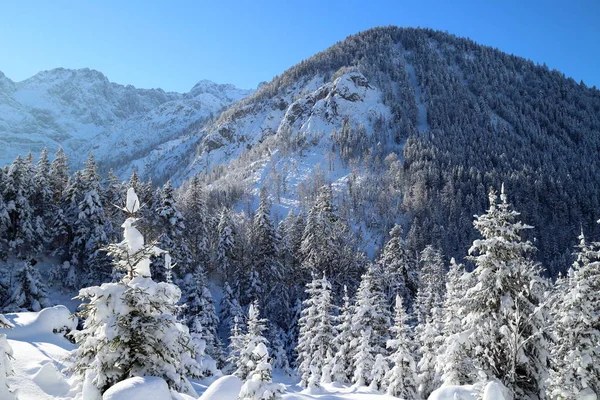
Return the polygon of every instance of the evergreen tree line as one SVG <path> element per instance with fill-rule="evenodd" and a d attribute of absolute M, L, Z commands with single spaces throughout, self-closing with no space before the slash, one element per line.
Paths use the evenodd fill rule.
<path fill-rule="evenodd" d="M 553 285 L 541 275 L 542 267 L 531 258 L 536 248 L 522 236 L 531 227 L 515 220 L 520 215 L 511 209 L 503 189 L 499 203 L 495 191 L 489 194 L 489 209 L 473 223 L 481 238 L 474 241 L 466 257 L 475 267 L 471 273 L 452 260 L 447 272 L 440 250 L 428 245 L 417 256 L 409 249 L 400 226 L 395 226 L 377 260 L 370 262 L 359 252 L 349 226 L 335 208 L 330 187 L 322 186 L 308 214 L 290 214 L 275 227 L 266 190 L 262 190 L 256 212 L 250 217 L 227 208 L 208 210 L 208 195 L 196 177 L 175 191 L 169 182 L 157 191 L 133 174 L 128 183 L 120 183 L 113 175 L 101 180 L 91 155 L 84 169 L 69 175 L 65 156 L 60 150 L 50 164 L 44 151 L 34 168 L 31 155 L 2 169 L 3 255 L 6 262 L 4 311 L 44 307 L 45 289 L 33 260 L 51 253 L 59 262 L 50 272 L 54 282 L 75 287 L 127 279 L 122 263 L 124 251 L 107 243 L 118 241 L 115 227 L 132 228 L 121 219 L 118 207 L 128 185 L 140 194 L 137 224 L 146 234 L 147 244 L 169 252 L 148 254 L 148 260 L 162 259 L 167 267 L 153 270 L 154 280 L 177 284 L 182 294 L 169 296 L 169 313 L 179 313 L 192 336 L 202 337 L 203 348 L 216 365 L 245 379 L 262 376 L 267 383 L 271 365 L 284 370 L 298 368 L 304 385 L 313 387 L 329 381 L 354 382 L 398 395 L 426 397 L 443 383 L 460 384 L 500 380 L 516 397 L 546 395 L 552 398 L 577 398 L 588 391 L 598 392 L 599 290 L 600 243 L 587 243 L 582 235 L 573 267 Z M 222 286 L 223 294 L 217 314 L 210 285 Z M 99 294 L 89 290 L 81 295 L 91 299 Z M 176 309 L 172 299 L 179 298 L 183 309 Z M 47 213 L 38 204 L 45 204 L 53 212 Z M 260 319 L 258 310 L 262 310 L 268 321 Z"/>

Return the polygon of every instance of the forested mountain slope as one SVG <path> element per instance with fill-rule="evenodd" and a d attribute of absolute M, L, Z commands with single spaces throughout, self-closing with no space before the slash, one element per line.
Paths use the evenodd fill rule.
<path fill-rule="evenodd" d="M 516 206 L 534 228 L 530 233 L 540 250 L 538 255 L 552 271 L 565 268 L 580 228 L 595 235 L 599 194 L 600 174 L 597 154 L 600 147 L 600 92 L 546 67 L 446 33 L 425 29 L 386 27 L 361 32 L 296 65 L 220 115 L 215 122 L 198 132 L 201 151 L 188 175 L 202 172 L 207 182 L 229 197 L 265 185 L 284 207 L 309 205 L 321 183 L 333 182 L 341 213 L 353 220 L 376 245 L 396 221 L 405 221 L 409 246 L 418 251 L 428 244 L 440 245 L 446 255 L 464 256 L 464 250 L 473 239 L 472 215 L 483 211 L 489 186 L 499 188 L 502 183 L 511 191 Z"/>

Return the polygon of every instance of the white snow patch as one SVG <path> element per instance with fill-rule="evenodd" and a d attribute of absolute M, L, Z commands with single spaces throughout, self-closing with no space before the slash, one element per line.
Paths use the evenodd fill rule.
<path fill-rule="evenodd" d="M 33 381 L 45 392 L 50 395 L 59 396 L 64 396 L 69 392 L 70 386 L 66 381 L 64 377 L 52 363 L 48 362 L 43 365 L 35 375 L 33 375 Z"/>
<path fill-rule="evenodd" d="M 166 382 L 162 378 L 154 377 L 133 377 L 120 382 L 111 387 L 103 394 L 102 399 L 107 400 L 171 400 L 172 398 L 171 393 Z"/>
<path fill-rule="evenodd" d="M 436 390 L 429 396 L 428 400 L 476 400 L 476 394 L 472 385 L 459 386 L 451 385 L 447 385 L 440 388 Z"/>
<path fill-rule="evenodd" d="M 199 399 L 200 400 L 228 400 L 237 399 L 239 393 L 243 384 L 241 380 L 237 377 L 232 375 L 228 375 L 220 378 L 211 384 Z"/>

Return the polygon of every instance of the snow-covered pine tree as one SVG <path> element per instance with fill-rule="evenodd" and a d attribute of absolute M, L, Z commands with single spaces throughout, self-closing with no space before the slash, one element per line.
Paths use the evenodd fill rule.
<path fill-rule="evenodd" d="M 271 375 L 271 366 L 269 362 L 269 358 L 267 346 L 263 343 L 259 342 L 252 351 L 251 356 L 251 363 L 253 367 L 248 377 L 241 388 L 238 399 L 243 400 L 276 400 L 281 398 L 281 393 L 285 390 L 285 386 L 281 384 L 273 383 Z"/>
<path fill-rule="evenodd" d="M 411 338 L 411 332 L 408 322 L 408 316 L 406 312 L 400 295 L 397 295 L 395 303 L 395 309 L 394 326 L 390 329 L 393 335 L 392 339 L 388 340 L 387 346 L 391 353 L 389 357 L 389 360 L 392 367 L 386 376 L 384 382 L 387 393 L 392 396 L 408 399 L 418 399 L 416 364 L 414 353 L 414 348 Z"/>
<path fill-rule="evenodd" d="M 8 343 L 6 334 L 0 334 L 0 398 L 4 400 L 17 400 L 17 393 L 8 386 L 7 378 L 13 374 L 11 359 L 13 355 L 13 350 L 9 343 Z M 0 313 L 0 328 L 13 328 L 12 324 Z"/>
<path fill-rule="evenodd" d="M 556 289 L 557 300 L 553 308 L 553 321 L 552 330 L 554 341 L 552 348 L 548 395 L 553 399 L 561 400 L 590 399 L 600 396 L 600 242 L 587 243 L 583 234 L 579 236 L 580 241 L 575 261 L 567 276 Z"/>
<path fill-rule="evenodd" d="M 448 385 L 463 385 L 473 381 L 476 377 L 469 377 L 468 373 L 473 370 L 472 366 L 466 365 L 469 361 L 464 352 L 464 348 L 460 344 L 463 339 L 461 321 L 463 317 L 461 310 L 461 305 L 463 301 L 470 301 L 465 298 L 465 293 L 468 287 L 468 279 L 469 275 L 465 273 L 463 265 L 455 262 L 454 257 L 450 261 L 450 266 L 446 276 L 446 294 L 443 307 L 443 328 L 442 335 L 443 341 L 439 349 L 435 367 L 436 375 L 440 377 L 443 384 Z"/>
<path fill-rule="evenodd" d="M 376 264 L 370 264 L 367 270 L 363 275 L 357 294 L 352 321 L 352 331 L 357 340 L 358 348 L 349 350 L 353 353 L 354 367 L 353 383 L 360 385 L 369 385 L 371 381 L 371 373 L 377 354 L 387 355 L 386 343 L 389 338 L 389 329 L 391 325 L 391 317 L 382 288 L 382 277 L 380 267 Z"/>
<path fill-rule="evenodd" d="M 8 255 L 9 248 L 8 245 L 8 233 L 11 223 L 7 205 L 4 200 L 4 196 L 0 190 L 0 260 L 6 260 Z M 0 168 L 0 185 L 4 185 L 3 177 L 3 173 Z"/>
<path fill-rule="evenodd" d="M 191 333 L 199 335 L 206 342 L 206 353 L 218 362 L 224 361 L 221 347 L 217 332 L 219 321 L 214 305 L 213 299 L 209 289 L 206 274 L 202 267 L 198 265 L 193 274 L 187 274 L 184 279 L 183 284 L 183 294 L 181 303 L 185 306 L 183 311 L 183 315 L 185 322 Z"/>
<path fill-rule="evenodd" d="M 278 242 L 275 229 L 271 220 L 270 213 L 270 202 L 266 191 L 266 187 L 262 187 L 260 195 L 260 203 L 252 222 L 251 230 L 252 258 L 251 271 L 255 272 L 262 285 L 259 292 L 254 293 L 250 291 L 250 296 L 259 300 L 261 307 L 264 311 L 266 316 L 274 323 L 282 323 L 286 315 L 282 315 L 282 302 L 272 297 L 277 296 L 281 296 L 285 291 L 282 280 L 283 274 L 283 267 L 279 260 L 278 247 Z"/>
<path fill-rule="evenodd" d="M 225 365 L 222 372 L 229 373 L 233 373 L 240 367 L 240 359 L 244 346 L 245 335 L 242 328 L 244 324 L 241 321 L 241 317 L 235 315 L 229 336 L 228 353 Z"/>
<path fill-rule="evenodd" d="M 47 150 L 43 149 L 39 159 L 34 169 L 33 184 L 32 203 L 34 207 L 34 214 L 37 219 L 36 224 L 37 229 L 40 230 L 39 234 L 42 246 L 47 245 L 53 239 L 50 234 L 56 211 L 56 207 L 53 200 L 53 194 L 50 182 L 50 163 L 48 159 Z"/>
<path fill-rule="evenodd" d="M 323 370 L 328 360 L 332 355 L 334 335 L 332 323 L 331 285 L 324 274 L 322 280 L 315 277 L 307 284 L 306 291 L 308 297 L 303 303 L 302 315 L 299 321 L 300 329 L 297 348 L 298 368 L 301 375 L 301 385 L 310 388 L 319 387 L 323 376 Z"/>
<path fill-rule="evenodd" d="M 279 327 L 272 327 L 273 332 L 272 334 L 273 340 L 271 341 L 272 357 L 272 361 L 271 363 L 273 368 L 282 372 L 287 375 L 291 375 L 291 370 L 287 353 L 285 347 L 285 331 Z"/>
<path fill-rule="evenodd" d="M 200 176 L 194 176 L 186 187 L 182 188 L 180 192 L 180 203 L 181 211 L 187 227 L 186 231 L 187 247 L 190 249 L 193 261 L 193 265 L 202 265 L 208 273 L 210 271 L 210 248 L 211 242 L 209 233 L 212 225 L 211 218 L 207 212 L 205 197 L 206 196 L 201 184 Z"/>
<path fill-rule="evenodd" d="M 471 286 L 466 293 L 467 302 L 463 302 L 464 323 L 463 330 L 470 333 L 463 345 L 476 370 L 472 374 L 485 374 L 490 379 L 497 378 L 514 393 L 515 398 L 524 398 L 529 395 L 536 396 L 543 392 L 543 386 L 547 370 L 547 347 L 544 333 L 546 318 L 543 304 L 547 283 L 540 275 L 540 266 L 529 258 L 535 247 L 521 238 L 523 231 L 531 227 L 514 220 L 520 214 L 510 208 L 503 186 L 500 198 L 502 203 L 498 204 L 496 192 L 491 190 L 489 197 L 490 206 L 486 213 L 477 217 L 473 224 L 483 238 L 474 241 L 469 251 L 469 258 L 477 266 L 472 273 Z"/>
<path fill-rule="evenodd" d="M 179 211 L 175 201 L 174 190 L 170 181 L 167 181 L 158 193 L 158 202 L 152 222 L 150 223 L 158 234 L 156 235 L 159 247 L 168 252 L 171 257 L 177 273 L 180 277 L 193 270 L 192 264 L 191 253 L 184 240 L 186 228 L 182 215 Z M 165 280 L 164 270 L 159 274 L 155 274 L 155 280 Z"/>
<path fill-rule="evenodd" d="M 353 360 L 354 355 L 352 351 L 356 349 L 356 338 L 352 329 L 352 323 L 353 309 L 348 292 L 347 287 L 344 285 L 343 305 L 337 318 L 338 322 L 335 327 L 335 331 L 336 335 L 334 339 L 333 346 L 335 352 L 333 356 L 328 362 L 331 375 L 330 380 L 334 382 L 347 383 L 351 382 L 354 373 Z"/>
<path fill-rule="evenodd" d="M 428 398 L 431 393 L 441 385 L 441 378 L 436 372 L 436 364 L 442 337 L 441 338 L 443 326 L 442 323 L 443 316 L 441 306 L 436 306 L 432 309 L 432 313 L 423 324 L 418 326 L 417 332 L 419 347 L 418 351 L 419 359 L 417 366 L 418 376 L 417 374 L 418 389 L 419 393 L 422 398 Z"/>
<path fill-rule="evenodd" d="M 385 277 L 384 284 L 384 292 L 390 308 L 394 305 L 395 298 L 398 293 L 403 297 L 403 301 L 407 308 L 410 309 L 416 295 L 418 286 L 418 275 L 416 261 L 404 241 L 402 235 L 402 227 L 396 224 L 389 233 L 390 237 L 384 248 L 378 261 L 381 265 Z"/>
<path fill-rule="evenodd" d="M 33 191 L 33 179 L 32 162 L 29 156 L 25 160 L 18 155 L 15 160 L 9 167 L 5 179 L 3 190 L 3 194 L 9 216 L 11 223 L 7 232 L 9 251 L 15 256 L 22 259 L 29 257 L 41 251 L 41 246 L 42 242 L 39 229 L 37 229 L 36 220 L 31 202 Z"/>
<path fill-rule="evenodd" d="M 285 342 L 288 359 L 291 360 L 290 364 L 293 369 L 297 369 L 299 365 L 298 364 L 297 348 L 298 344 L 298 339 L 300 335 L 300 326 L 299 321 L 302 316 L 302 300 L 298 297 L 290 311 L 291 316 L 287 326 Z"/>
<path fill-rule="evenodd" d="M 69 169 L 67 156 L 66 155 L 60 146 L 55 154 L 50 169 L 49 182 L 51 190 L 53 194 L 53 199 L 55 204 L 59 203 L 67 186 L 69 179 L 69 175 L 68 171 Z"/>
<path fill-rule="evenodd" d="M 330 187 L 324 186 L 320 190 L 315 203 L 308 214 L 300 248 L 302 260 L 301 268 L 311 274 L 320 274 L 325 272 L 332 284 L 335 293 L 340 293 L 344 284 L 355 287 L 362 265 L 357 259 L 356 247 L 353 234 L 346 223 L 341 221 L 333 205 L 332 192 Z"/>
<path fill-rule="evenodd" d="M 257 346 L 261 344 L 265 346 L 268 344 L 267 340 L 263 335 L 266 328 L 266 320 L 261 318 L 258 303 L 256 300 L 251 303 L 248 310 L 247 329 L 243 339 L 243 345 L 236 363 L 237 369 L 233 374 L 244 380 L 250 379 L 256 365 L 255 364 L 256 358 L 252 355 Z"/>
<path fill-rule="evenodd" d="M 244 312 L 239 303 L 237 296 L 231 288 L 228 282 L 225 282 L 223 289 L 223 295 L 220 302 L 220 319 L 219 332 L 227 336 L 231 332 L 234 322 L 235 317 L 239 317 L 240 321 L 242 321 L 244 317 Z"/>
<path fill-rule="evenodd" d="M 129 216 L 123 225 L 123 241 L 109 246 L 108 251 L 117 267 L 125 269 L 127 273 L 121 282 L 104 284 L 80 290 L 78 298 L 85 301 L 79 314 L 84 320 L 83 330 L 71 333 L 78 347 L 73 353 L 74 365 L 70 368 L 83 382 L 83 397 L 91 400 L 100 399 L 102 393 L 116 383 L 133 376 L 156 376 L 165 379 L 172 389 L 183 392 L 194 393 L 187 377 L 201 377 L 202 373 L 194 358 L 194 345 L 186 327 L 178 323 L 175 316 L 179 310 L 177 303 L 182 295 L 176 285 L 162 282 L 158 283 L 151 279 L 151 257 L 163 252 L 152 244 L 145 244 L 143 235 L 137 230 L 135 214 L 139 209 L 139 200 L 131 187 L 128 191 L 125 209 Z"/>
<path fill-rule="evenodd" d="M 73 238 L 70 249 L 71 257 L 71 263 L 77 271 L 79 283 L 88 284 L 95 284 L 108 280 L 112 271 L 106 267 L 107 263 L 106 254 L 101 249 L 108 243 L 107 230 L 110 230 L 101 200 L 101 190 L 100 180 L 93 154 L 90 154 L 81 175 L 81 185 L 80 199 L 75 210 L 73 226 Z"/>
<path fill-rule="evenodd" d="M 221 210 L 219 217 L 219 222 L 217 228 L 217 243 L 215 251 L 214 263 L 216 272 L 225 280 L 228 281 L 234 279 L 235 247 L 235 238 L 229 209 L 224 206 Z"/>
<path fill-rule="evenodd" d="M 377 354 L 376 356 L 371 375 L 371 382 L 369 386 L 372 389 L 386 391 L 386 386 L 385 378 L 390 370 L 390 366 L 388 360 L 385 356 L 381 354 Z"/>
<path fill-rule="evenodd" d="M 415 312 L 417 316 L 417 321 L 420 325 L 424 325 L 431 317 L 435 307 L 441 307 L 444 297 L 444 284 L 445 270 L 441 253 L 432 246 L 427 246 L 420 254 L 419 284 L 415 307 Z"/>
<path fill-rule="evenodd" d="M 39 272 L 29 261 L 18 262 L 23 265 L 17 270 L 13 278 L 10 290 L 10 296 L 8 301 L 3 308 L 3 312 L 39 311 L 43 308 L 50 306 L 47 289 Z"/>

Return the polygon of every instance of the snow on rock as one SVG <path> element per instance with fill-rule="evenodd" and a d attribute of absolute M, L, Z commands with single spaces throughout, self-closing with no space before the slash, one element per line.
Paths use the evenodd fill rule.
<path fill-rule="evenodd" d="M 48 362 L 44 364 L 32 378 L 35 383 L 45 392 L 48 394 L 56 396 L 63 396 L 69 392 L 70 386 L 66 381 L 63 375 L 56 368 L 53 363 Z"/>
<path fill-rule="evenodd" d="M 428 400 L 476 400 L 476 394 L 473 386 L 469 385 L 462 386 L 448 385 L 437 389 L 428 397 Z"/>
<path fill-rule="evenodd" d="M 171 393 L 166 382 L 162 378 L 154 377 L 133 377 L 120 382 L 111 387 L 103 393 L 102 400 L 171 400 L 172 398 Z"/>
<path fill-rule="evenodd" d="M 583 400 L 598 400 L 598 398 L 595 392 L 590 388 L 587 388 L 578 393 L 578 399 Z"/>
<path fill-rule="evenodd" d="M 230 400 L 237 399 L 239 393 L 242 387 L 243 383 L 238 377 L 232 375 L 228 375 L 220 378 L 211 384 L 199 399 L 200 400 Z"/>

